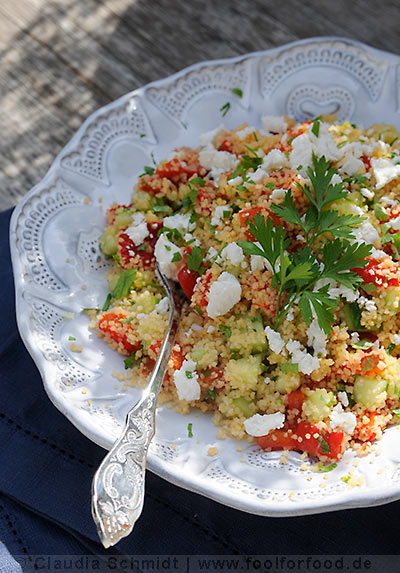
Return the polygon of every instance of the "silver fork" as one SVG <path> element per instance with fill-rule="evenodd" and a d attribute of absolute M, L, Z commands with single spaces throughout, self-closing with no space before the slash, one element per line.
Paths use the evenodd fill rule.
<path fill-rule="evenodd" d="M 92 513 L 102 545 L 106 548 L 114 545 L 123 538 L 129 535 L 142 511 L 144 500 L 146 459 L 149 446 L 155 431 L 155 410 L 159 393 L 174 343 L 180 315 L 174 293 L 174 285 L 161 272 L 157 264 L 156 271 L 167 293 L 169 304 L 169 324 L 152 374 L 140 400 L 127 414 L 125 427 L 123 433 L 106 456 L 96 472 L 92 484 Z"/>

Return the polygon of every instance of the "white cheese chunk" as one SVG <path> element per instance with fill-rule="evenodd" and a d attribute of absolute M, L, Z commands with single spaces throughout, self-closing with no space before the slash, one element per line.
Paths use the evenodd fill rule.
<path fill-rule="evenodd" d="M 267 337 L 270 349 L 277 354 L 281 354 L 281 353 L 285 346 L 285 342 L 282 338 L 279 332 L 277 332 L 267 325 L 264 330 Z M 286 352 L 283 353 L 286 354 Z"/>
<path fill-rule="evenodd" d="M 209 301 L 207 307 L 207 313 L 212 318 L 226 314 L 236 303 L 240 301 L 241 295 L 241 285 L 235 276 L 227 272 L 223 272 L 218 278 L 217 280 L 212 283 L 209 293 Z"/>
<path fill-rule="evenodd" d="M 209 144 L 199 152 L 199 158 L 200 164 L 209 171 L 211 176 L 216 180 L 222 173 L 235 169 L 239 162 L 239 159 L 235 155 L 225 151 L 218 151 Z"/>
<path fill-rule="evenodd" d="M 263 115 L 261 119 L 262 123 L 263 129 L 267 134 L 278 134 L 282 133 L 287 130 L 288 125 L 284 118 L 280 117 L 267 115 Z"/>
<path fill-rule="evenodd" d="M 289 340 L 287 344 L 286 343 L 286 348 L 292 356 L 291 361 L 294 364 L 298 364 L 299 371 L 303 373 L 308 375 L 319 368 L 320 364 L 319 358 L 313 356 L 306 351 L 299 341 L 295 340 Z"/>
<path fill-rule="evenodd" d="M 177 280 L 177 274 L 179 267 L 177 262 L 172 262 L 172 259 L 175 253 L 180 253 L 182 256 L 182 250 L 167 239 L 166 232 L 160 235 L 155 246 L 154 254 L 157 261 L 160 267 L 161 272 L 168 278 L 173 280 Z"/>
<path fill-rule="evenodd" d="M 346 407 L 349 405 L 349 401 L 347 393 L 345 391 L 341 391 L 339 392 L 338 393 L 338 397 L 341 403 Z"/>
<path fill-rule="evenodd" d="M 264 157 L 262 165 L 262 169 L 267 172 L 289 166 L 288 160 L 286 156 L 281 150 L 273 149 Z"/>
<path fill-rule="evenodd" d="M 377 158 L 373 157 L 371 160 L 371 165 L 376 181 L 376 189 L 380 189 L 390 182 L 396 178 L 400 176 L 400 164 L 396 165 L 392 159 L 388 159 L 381 157 Z M 396 161 L 400 160 L 397 156 Z"/>
<path fill-rule="evenodd" d="M 224 211 L 230 211 L 229 207 L 225 205 L 226 206 L 217 206 L 214 210 L 211 220 L 211 224 L 214 226 L 219 226 L 223 220 L 224 215 Z"/>
<path fill-rule="evenodd" d="M 242 248 L 234 242 L 228 244 L 223 250 L 221 254 L 221 258 L 229 262 L 233 265 L 236 266 L 242 263 L 244 256 Z"/>
<path fill-rule="evenodd" d="M 217 134 L 225 128 L 222 124 L 216 128 L 210 131 L 204 133 L 199 136 L 199 140 L 201 145 L 203 146 L 207 146 L 211 144 L 216 136 Z"/>
<path fill-rule="evenodd" d="M 180 370 L 174 372 L 174 381 L 178 394 L 179 400 L 184 400 L 191 401 L 200 399 L 200 386 L 198 382 L 198 375 L 196 371 L 196 363 L 191 360 L 184 360 Z"/>
<path fill-rule="evenodd" d="M 280 202 L 284 200 L 286 194 L 286 190 L 284 189 L 276 188 L 278 189 L 274 189 L 271 194 L 271 200 L 274 201 L 278 201 Z"/>
<path fill-rule="evenodd" d="M 355 414 L 348 412 L 344 412 L 342 404 L 337 404 L 333 409 L 329 416 L 330 420 L 330 424 L 331 428 L 339 428 L 351 435 L 352 435 L 357 424 L 357 420 Z"/>
<path fill-rule="evenodd" d="M 326 347 L 328 339 L 324 332 L 319 326 L 317 319 L 313 319 L 311 323 L 306 332 L 308 338 L 307 343 L 308 346 L 312 346 L 314 350 L 314 355 L 319 355 L 326 356 Z"/>
<path fill-rule="evenodd" d="M 196 227 L 195 223 L 190 223 L 191 213 L 183 214 L 179 213 L 168 217 L 163 218 L 163 223 L 164 227 L 167 227 L 171 229 L 177 229 L 179 232 L 184 233 L 187 231 L 192 231 Z"/>
<path fill-rule="evenodd" d="M 248 126 L 240 130 L 236 132 L 236 133 L 240 140 L 242 140 L 246 138 L 249 135 L 255 132 L 256 130 L 254 127 Z"/>
<path fill-rule="evenodd" d="M 129 237 L 133 242 L 137 246 L 142 244 L 145 238 L 149 235 L 149 231 L 147 225 L 146 219 L 142 213 L 138 212 L 133 215 L 132 222 L 130 226 L 124 231 Z"/>
<path fill-rule="evenodd" d="M 158 302 L 153 311 L 154 312 L 161 314 L 165 314 L 168 313 L 169 308 L 169 304 L 168 297 L 164 297 Z"/>
<path fill-rule="evenodd" d="M 243 183 L 243 180 L 241 176 L 237 176 L 228 180 L 228 184 L 232 186 L 237 186 Z"/>
<path fill-rule="evenodd" d="M 244 421 L 244 425 L 247 433 L 248 434 L 255 437 L 266 435 L 272 430 L 282 428 L 284 424 L 285 419 L 285 415 L 281 412 L 277 412 L 273 414 L 263 414 L 265 415 L 256 414 Z"/>
<path fill-rule="evenodd" d="M 358 242 L 361 243 L 373 244 L 379 241 L 380 237 L 378 232 L 372 224 L 368 222 L 363 222 L 357 228 L 353 229 L 353 234 Z"/>

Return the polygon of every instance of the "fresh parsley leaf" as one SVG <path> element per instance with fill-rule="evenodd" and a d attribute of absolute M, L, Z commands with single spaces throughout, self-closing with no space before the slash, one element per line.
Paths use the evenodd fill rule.
<path fill-rule="evenodd" d="M 397 346 L 393 343 L 391 343 L 391 345 L 390 343 L 386 349 L 386 351 L 389 355 L 392 354 L 392 353 L 396 347 Z"/>
<path fill-rule="evenodd" d="M 76 338 L 72 336 L 69 336 L 68 339 L 70 341 L 76 341 Z"/>
<path fill-rule="evenodd" d="M 220 324 L 218 328 L 220 332 L 222 332 L 227 336 L 225 337 L 230 338 L 231 334 L 231 330 L 230 327 L 226 326 L 227 325 Z"/>
<path fill-rule="evenodd" d="M 350 481 L 351 477 L 350 475 L 346 476 L 342 476 L 341 479 L 343 482 L 348 483 Z"/>
<path fill-rule="evenodd" d="M 203 311 L 201 309 L 198 305 L 194 305 L 194 308 L 199 315 L 201 316 L 203 315 Z"/>
<path fill-rule="evenodd" d="M 120 299 L 125 297 L 128 293 L 137 274 L 137 269 L 127 270 L 122 272 L 114 289 L 111 295 L 116 299 Z"/>
<path fill-rule="evenodd" d="M 137 363 L 141 360 L 136 358 L 136 351 L 131 354 L 125 359 L 124 358 L 124 363 L 125 369 L 131 368 L 137 364 Z"/>
<path fill-rule="evenodd" d="M 187 429 L 188 431 L 188 437 L 191 438 L 193 437 L 193 434 L 192 429 L 193 425 L 192 423 L 188 423 Z"/>
<path fill-rule="evenodd" d="M 243 97 L 243 91 L 239 88 L 233 88 L 232 91 L 232 93 L 236 95 L 241 98 Z"/>
<path fill-rule="evenodd" d="M 321 452 L 324 453 L 330 453 L 330 447 L 328 443 L 322 436 L 318 436 L 317 439 L 321 446 Z"/>
<path fill-rule="evenodd" d="M 193 372 L 191 371 L 185 371 L 186 378 L 191 379 L 193 378 Z"/>
<path fill-rule="evenodd" d="M 321 277 L 336 280 L 345 286 L 351 288 L 362 284 L 362 278 L 351 270 L 358 268 L 363 269 L 368 263 L 367 258 L 371 251 L 371 245 L 355 243 L 351 244 L 347 241 L 342 241 L 338 238 L 333 241 L 329 241 L 324 245 L 323 252 L 324 269 Z"/>
<path fill-rule="evenodd" d="M 313 134 L 317 137 L 319 137 L 320 123 L 320 121 L 319 120 L 315 120 L 312 125 L 311 130 Z"/>
<path fill-rule="evenodd" d="M 204 399 L 207 400 L 215 400 L 218 392 L 216 388 L 208 388 L 207 393 Z M 204 375 L 206 376 L 205 372 Z"/>
<path fill-rule="evenodd" d="M 193 205 L 198 195 L 198 191 L 196 189 L 190 188 L 189 194 L 185 196 L 182 201 L 182 206 L 186 209 L 190 209 Z"/>
<path fill-rule="evenodd" d="M 187 254 L 187 265 L 189 269 L 201 275 L 205 272 L 205 268 L 202 264 L 204 259 L 204 255 L 202 249 L 198 246 L 193 246 L 191 254 Z"/>
<path fill-rule="evenodd" d="M 231 106 L 230 102 L 226 102 L 220 109 L 221 113 L 222 111 L 222 116 L 225 117 L 225 116 L 228 112 L 230 110 Z"/>
<path fill-rule="evenodd" d="M 385 222 L 388 221 L 388 217 L 384 209 L 381 205 L 377 204 L 374 207 L 374 212 L 378 220 L 381 221 Z"/>
<path fill-rule="evenodd" d="M 108 294 L 101 310 L 104 312 L 108 310 L 110 306 L 112 298 L 112 294 L 110 293 L 108 293 Z"/>
<path fill-rule="evenodd" d="M 319 463 L 318 466 L 318 471 L 322 473 L 324 473 L 332 471 L 337 467 L 337 463 L 333 463 L 327 466 L 324 465 Z"/>
<path fill-rule="evenodd" d="M 244 179 L 248 170 L 252 168 L 255 172 L 262 163 L 262 158 L 257 155 L 251 156 L 247 155 L 243 155 L 240 162 L 237 166 L 234 172 L 230 178 L 232 179 L 238 176 L 240 176 Z"/>
<path fill-rule="evenodd" d="M 189 184 L 196 185 L 205 185 L 206 183 L 206 182 L 203 178 L 199 177 L 198 177 L 191 179 L 189 182 Z"/>
<path fill-rule="evenodd" d="M 337 300 L 331 298 L 328 292 L 328 285 L 315 291 L 304 291 L 300 296 L 298 303 L 303 318 L 307 325 L 311 323 L 313 316 L 312 307 L 316 315 L 319 326 L 328 336 L 331 336 L 332 330 L 332 324 L 334 321 L 333 310 L 335 310 L 337 304 Z"/>
<path fill-rule="evenodd" d="M 175 252 L 173 256 L 171 261 L 172 263 L 180 261 L 182 258 L 182 256 L 180 252 Z"/>
<path fill-rule="evenodd" d="M 150 166 L 144 166 L 144 173 L 139 176 L 139 177 L 143 177 L 145 175 L 150 175 L 150 176 L 154 174 L 156 169 Z"/>

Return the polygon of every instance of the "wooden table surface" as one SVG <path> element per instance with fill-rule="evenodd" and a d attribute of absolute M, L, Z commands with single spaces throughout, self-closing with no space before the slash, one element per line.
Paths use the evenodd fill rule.
<path fill-rule="evenodd" d="M 334 0 L 144 0 L 0 0 L 0 131 L 2 138 L 0 157 L 0 210 L 14 205 L 45 173 L 55 156 L 91 112 L 129 91 L 201 60 L 241 55 L 251 51 L 270 48 L 302 38 L 325 35 L 333 35 L 354 38 L 378 48 L 400 53 L 400 37 L 398 30 L 400 4 L 398 0 Z"/>

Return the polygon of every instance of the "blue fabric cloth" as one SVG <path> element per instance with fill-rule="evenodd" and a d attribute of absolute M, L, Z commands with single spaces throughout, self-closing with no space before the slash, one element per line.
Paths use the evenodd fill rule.
<path fill-rule="evenodd" d="M 0 213 L 0 294 L 2 302 L 2 317 L 0 324 L 0 571 L 11 572 L 22 570 L 12 557 L 16 555 L 107 555 L 242 554 L 398 554 L 398 533 L 400 529 L 400 503 L 396 502 L 385 506 L 294 518 L 265 518 L 243 513 L 172 485 L 148 472 L 144 511 L 131 536 L 107 551 L 99 544 L 90 512 L 90 493 L 92 477 L 105 452 L 87 439 L 53 406 L 44 391 L 40 376 L 18 333 L 15 318 L 14 290 L 9 250 L 8 228 L 11 211 Z"/>

